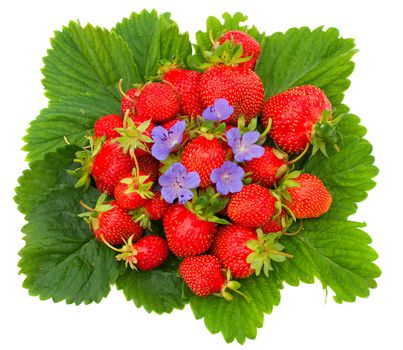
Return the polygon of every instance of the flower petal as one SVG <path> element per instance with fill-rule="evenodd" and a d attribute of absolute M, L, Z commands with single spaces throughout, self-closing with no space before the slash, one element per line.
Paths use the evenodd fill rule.
<path fill-rule="evenodd" d="M 178 200 L 180 204 L 184 204 L 188 201 L 193 198 L 193 192 L 186 188 L 184 188 L 179 191 L 178 192 Z"/>
<path fill-rule="evenodd" d="M 241 134 L 239 129 L 237 128 L 232 128 L 226 132 L 226 136 L 228 145 L 232 148 L 233 152 L 235 153 L 240 143 L 241 138 Z"/>
<path fill-rule="evenodd" d="M 219 168 L 217 168 L 212 171 L 210 176 L 210 180 L 214 183 L 217 183 L 221 177 L 222 175 L 222 169 L 223 167 Z"/>
<path fill-rule="evenodd" d="M 155 143 L 161 143 L 165 142 L 168 138 L 168 133 L 166 129 L 164 127 L 160 126 L 157 126 L 153 128 L 151 132 L 151 136 Z"/>
<path fill-rule="evenodd" d="M 202 113 L 202 117 L 207 121 L 215 121 L 219 120 L 216 115 L 215 110 L 213 106 L 209 106 L 211 107 L 207 107 Z"/>
<path fill-rule="evenodd" d="M 200 177 L 198 173 L 194 171 L 192 172 L 190 172 L 184 177 L 183 186 L 185 188 L 191 189 L 196 188 L 200 186 Z"/>
<path fill-rule="evenodd" d="M 224 181 L 218 181 L 216 185 L 216 187 L 217 191 L 223 195 L 227 195 L 230 191 L 230 182 Z"/>
<path fill-rule="evenodd" d="M 251 158 L 259 158 L 263 156 L 264 152 L 264 148 L 262 146 L 258 145 L 251 145 L 248 150 L 248 154 L 249 154 Z"/>
<path fill-rule="evenodd" d="M 223 121 L 225 120 L 233 113 L 234 109 L 233 107 L 229 105 L 228 101 L 226 99 L 220 98 L 215 101 L 214 106 L 215 112 L 218 118 L 218 120 Z"/>
<path fill-rule="evenodd" d="M 165 145 L 167 144 L 163 143 L 154 143 L 151 149 L 151 153 L 154 158 L 161 161 L 166 159 L 170 153 L 170 148 Z"/>
<path fill-rule="evenodd" d="M 229 185 L 229 191 L 232 193 L 240 192 L 242 190 L 243 186 L 243 184 L 241 180 L 235 180 L 237 181 L 232 181 Z"/>
<path fill-rule="evenodd" d="M 179 120 L 181 121 L 178 121 L 170 128 L 169 133 L 170 144 L 173 150 L 173 148 L 174 148 L 181 143 L 183 138 L 183 134 L 186 128 L 186 122 L 183 120 Z"/>
<path fill-rule="evenodd" d="M 241 145 L 242 146 L 249 146 L 255 144 L 258 140 L 260 136 L 259 132 L 255 131 L 248 131 L 242 136 Z"/>
<path fill-rule="evenodd" d="M 172 204 L 177 197 L 178 195 L 176 188 L 172 187 L 162 187 L 161 192 L 161 194 L 164 200 L 169 203 Z"/>

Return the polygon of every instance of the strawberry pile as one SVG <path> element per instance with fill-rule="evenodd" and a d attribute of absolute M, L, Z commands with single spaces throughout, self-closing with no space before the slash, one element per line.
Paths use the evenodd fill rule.
<path fill-rule="evenodd" d="M 303 228 L 302 219 L 316 218 L 328 212 L 332 202 L 332 197 L 320 179 L 299 169 L 300 160 L 321 151 L 326 154 L 326 147 L 330 145 L 337 148 L 338 138 L 331 112 L 332 107 L 324 92 L 316 86 L 298 86 L 265 100 L 263 83 L 254 70 L 261 49 L 259 43 L 246 33 L 234 30 L 225 33 L 216 41 L 202 72 L 183 69 L 176 62 L 165 63 L 160 67 L 159 76 L 142 86 L 135 86 L 127 91 L 122 91 L 121 115 L 106 115 L 97 119 L 88 146 L 75 154 L 80 167 L 70 172 L 79 178 L 77 186 L 89 187 L 92 181 L 101 193 L 94 208 L 81 201 L 86 211 L 81 214 L 98 240 L 117 252 L 116 258 L 134 269 L 151 270 L 164 264 L 171 253 L 179 259 L 179 275 L 195 295 L 203 297 L 213 294 L 232 300 L 231 290 L 244 296 L 240 283 L 234 279 L 243 279 L 262 272 L 267 276 L 273 268 L 272 264 L 293 258 L 279 241 L 285 235 L 298 234 Z M 164 234 L 153 233 L 153 228 L 162 224 Z"/>

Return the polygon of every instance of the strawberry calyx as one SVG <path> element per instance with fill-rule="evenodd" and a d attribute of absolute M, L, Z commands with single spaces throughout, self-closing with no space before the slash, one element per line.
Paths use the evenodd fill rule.
<path fill-rule="evenodd" d="M 120 253 L 115 256 L 116 261 L 124 261 L 125 263 L 125 267 L 130 266 L 131 269 L 136 270 L 137 270 L 136 264 L 137 260 L 136 256 L 138 253 L 134 245 L 133 244 L 133 235 L 129 237 L 128 241 L 124 241 L 124 245 L 120 248 L 117 248 L 108 243 L 105 239 L 103 235 L 101 235 L 101 238 L 105 245 L 106 245 L 111 249 L 114 251 Z"/>
<path fill-rule="evenodd" d="M 327 146 L 331 146 L 338 152 L 340 151 L 339 146 L 343 141 L 341 133 L 337 131 L 336 125 L 342 120 L 344 115 L 341 115 L 337 118 L 333 120 L 331 118 L 331 110 L 326 110 L 322 112 L 320 120 L 313 126 L 311 134 L 311 143 L 313 147 L 312 150 L 311 156 L 315 155 L 319 151 L 327 157 L 328 157 Z"/>
<path fill-rule="evenodd" d="M 139 223 L 140 226 L 151 231 L 151 220 L 144 207 L 141 207 L 136 209 L 128 212 L 130 213 L 128 214 L 132 215 L 133 220 L 138 223 Z"/>
<path fill-rule="evenodd" d="M 106 136 L 99 137 L 94 140 L 94 136 L 85 136 L 89 141 L 89 145 L 83 148 L 75 153 L 76 158 L 72 161 L 81 165 L 73 170 L 67 170 L 68 174 L 69 174 L 79 179 L 75 185 L 75 188 L 84 187 L 84 191 L 87 190 L 91 182 L 91 173 L 95 157 L 99 152 L 102 146 L 106 139 Z"/>
<path fill-rule="evenodd" d="M 99 227 L 99 220 L 98 218 L 100 213 L 106 212 L 112 209 L 113 207 L 114 206 L 110 205 L 107 199 L 107 195 L 104 193 L 102 193 L 97 200 L 96 204 L 95 205 L 95 209 L 90 207 L 81 200 L 80 201 L 80 205 L 88 211 L 86 212 L 80 213 L 78 216 L 84 219 L 84 221 L 88 223 L 92 229 L 96 231 Z"/>
<path fill-rule="evenodd" d="M 283 262 L 288 258 L 292 258 L 293 255 L 283 252 L 285 247 L 277 241 L 282 234 L 283 233 L 264 234 L 261 228 L 256 230 L 257 235 L 257 239 L 250 240 L 246 242 L 246 246 L 254 252 L 249 254 L 246 261 L 251 264 L 251 268 L 255 270 L 255 274 L 258 276 L 262 271 L 267 276 L 269 276 L 269 271 L 272 271 L 273 269 L 271 262 L 273 261 L 278 262 Z"/>
<path fill-rule="evenodd" d="M 155 194 L 151 191 L 152 185 L 153 187 L 154 182 L 148 181 L 150 177 L 149 175 L 141 175 L 139 171 L 135 168 L 133 168 L 132 177 L 123 178 L 120 182 L 126 184 L 127 188 L 124 193 L 126 194 L 133 193 L 137 193 L 140 197 L 144 199 L 148 199 L 152 198 Z"/>
<path fill-rule="evenodd" d="M 216 193 L 212 187 L 209 187 L 205 190 L 193 191 L 193 198 L 185 204 L 187 208 L 202 220 L 225 225 L 229 224 L 229 222 L 223 218 L 219 218 L 216 214 L 224 209 L 227 205 L 229 201 L 229 198 L 224 198 L 220 193 Z"/>
<path fill-rule="evenodd" d="M 214 43 L 212 51 L 203 51 L 203 57 L 206 62 L 200 64 L 199 69 L 204 70 L 212 66 L 223 64 L 229 66 L 236 66 L 240 64 L 248 61 L 252 59 L 252 56 L 242 57 L 243 53 L 243 46 L 235 43 L 232 37 L 232 40 L 228 40 L 221 44 Z"/>
<path fill-rule="evenodd" d="M 136 158 L 134 153 L 136 149 L 140 149 L 148 153 L 151 153 L 146 143 L 152 143 L 153 141 L 149 136 L 145 135 L 146 130 L 148 129 L 151 123 L 151 119 L 147 120 L 140 124 L 141 125 L 136 126 L 132 118 L 129 117 L 129 112 L 127 111 L 124 118 L 122 128 L 117 128 L 116 130 L 121 136 L 117 138 L 112 141 L 119 143 L 122 148 L 125 155 L 128 151 L 132 157 L 132 158 Z"/>
<path fill-rule="evenodd" d="M 226 128 L 226 124 L 223 122 L 218 122 L 210 120 L 206 121 L 200 116 L 196 118 L 192 118 L 187 122 L 186 132 L 189 136 L 191 140 L 199 136 L 204 136 L 206 139 L 211 140 L 215 138 L 225 141 L 225 138 L 222 136 L 225 132 Z"/>
<path fill-rule="evenodd" d="M 230 270 L 224 270 L 225 276 L 226 276 L 226 280 L 221 289 L 220 293 L 214 293 L 214 295 L 221 297 L 228 301 L 232 301 L 233 299 L 233 295 L 227 290 L 229 290 L 236 293 L 240 295 L 249 303 L 250 301 L 249 297 L 245 294 L 239 290 L 241 286 L 241 283 L 237 281 L 230 279 L 232 278 Z"/>

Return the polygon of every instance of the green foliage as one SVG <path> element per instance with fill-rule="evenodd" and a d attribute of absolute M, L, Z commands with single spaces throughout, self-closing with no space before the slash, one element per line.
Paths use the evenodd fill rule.
<path fill-rule="evenodd" d="M 320 27 L 312 31 L 306 27 L 293 28 L 284 33 L 275 33 L 265 38 L 262 44 L 262 51 L 255 70 L 262 79 L 266 97 L 272 96 L 289 88 L 307 84 L 318 86 L 324 90 L 332 103 L 333 107 L 338 108 L 344 96 L 344 91 L 350 86 L 350 81 L 347 79 L 354 69 L 354 63 L 350 60 L 356 52 L 353 39 L 341 39 L 337 29 L 331 27 L 325 31 Z"/>
<path fill-rule="evenodd" d="M 170 19 L 170 13 L 165 13 L 159 16 L 155 10 L 150 12 L 143 10 L 140 14 L 134 13 L 128 18 L 117 24 L 114 31 L 120 35 L 128 44 L 138 68 L 139 73 L 142 79 L 147 77 L 156 75 L 161 60 L 175 60 L 179 62 L 186 62 L 187 55 L 191 54 L 191 42 L 190 44 L 188 33 L 181 34 L 176 23 Z"/>
<path fill-rule="evenodd" d="M 373 179 L 377 174 L 371 146 L 364 138 L 366 131 L 357 116 L 345 113 L 336 127 L 343 140 L 339 152 L 330 149 L 327 157 L 319 153 L 297 164 L 306 172 L 317 175 L 331 192 L 333 199 L 331 211 L 317 219 L 304 221 L 302 232 L 295 236 L 282 236 L 278 247 L 295 257 L 271 262 L 269 277 L 262 274 L 242 280 L 241 292 L 245 293 L 250 301 L 235 293 L 231 303 L 220 297 L 197 298 L 185 288 L 177 274 L 178 261 L 172 257 L 162 267 L 150 272 L 124 270 L 124 265 L 117 262 L 112 251 L 95 239 L 88 226 L 77 214 L 84 212 L 79 204 L 80 198 L 92 206 L 100 194 L 91 185 L 85 194 L 74 187 L 75 179 L 66 173 L 77 168 L 72 162 L 79 147 L 85 144 L 84 136 L 90 132 L 96 119 L 101 115 L 120 112 L 120 96 L 116 83 L 123 78 L 123 89 L 144 81 L 146 76 L 155 75 L 160 61 L 174 59 L 184 62 L 191 51 L 187 33 L 181 34 L 169 14 L 157 15 L 156 11 L 144 11 L 120 22 L 111 32 L 89 25 L 84 27 L 73 21 L 52 39 L 52 47 L 44 61 L 44 86 L 50 103 L 31 124 L 25 139 L 30 168 L 20 177 L 15 199 L 21 212 L 25 213 L 28 223 L 23 229 L 26 245 L 21 251 L 20 269 L 26 276 L 24 285 L 32 296 L 75 304 L 97 302 L 106 296 L 114 283 L 137 306 L 158 313 L 181 309 L 189 302 L 197 320 L 203 317 L 207 328 L 213 333 L 221 332 L 228 343 L 236 339 L 241 344 L 248 338 L 255 339 L 258 328 L 262 327 L 265 313 L 270 313 L 280 301 L 280 290 L 283 284 L 313 283 L 317 277 L 325 288 L 333 289 L 336 302 L 353 301 L 358 297 L 367 297 L 381 271 L 374 263 L 378 254 L 369 246 L 371 239 L 363 230 L 364 224 L 347 220 L 357 210 L 357 203 L 365 199 L 369 190 L 375 185 Z M 192 65 L 202 59 L 202 51 L 212 49 L 209 33 L 216 40 L 225 30 L 236 29 L 249 33 L 262 43 L 262 53 L 255 69 L 264 82 L 266 98 L 294 86 L 310 84 L 323 88 L 336 109 L 335 116 L 349 111 L 341 102 L 349 83 L 348 77 L 354 66 L 351 59 L 355 51 L 353 39 L 342 39 L 336 29 L 293 28 L 285 33 L 276 33 L 268 37 L 242 24 L 247 18 L 238 12 L 233 17 L 224 13 L 224 23 L 213 17 L 207 18 L 207 32 L 198 32 L 194 55 L 189 61 Z M 222 201 L 200 196 L 196 210 L 208 208 L 212 215 L 221 208 Z M 154 233 L 163 235 L 161 225 L 153 223 Z M 73 145 L 66 146 L 66 140 Z"/>

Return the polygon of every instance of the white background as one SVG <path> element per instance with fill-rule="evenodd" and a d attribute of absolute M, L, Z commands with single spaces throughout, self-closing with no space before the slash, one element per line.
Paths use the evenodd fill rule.
<path fill-rule="evenodd" d="M 356 67 L 345 101 L 368 128 L 367 138 L 374 146 L 374 152 L 380 173 L 376 180 L 378 185 L 360 205 L 355 219 L 367 222 L 367 230 L 373 238 L 373 246 L 381 255 L 377 262 L 384 273 L 378 280 L 379 287 L 371 292 L 370 299 L 359 299 L 356 303 L 337 305 L 330 296 L 325 305 L 325 294 L 319 283 L 294 288 L 286 286 L 282 293 L 282 302 L 272 315 L 266 316 L 264 327 L 260 329 L 256 340 L 246 342 L 243 349 L 377 349 L 382 348 L 403 349 L 401 333 L 403 308 L 402 257 L 402 172 L 402 70 L 402 20 L 397 1 L 222 1 L 218 0 L 182 1 L 79 1 L 2 1 L 0 6 L 1 46 L 0 62 L 1 116 L 0 130 L 1 174 L 1 202 L 0 305 L 0 349 L 17 349 L 125 348 L 132 349 L 166 347 L 180 349 L 241 349 L 237 343 L 226 345 L 221 335 L 211 335 L 205 328 L 202 321 L 195 321 L 189 308 L 166 315 L 149 314 L 126 301 L 121 293 L 114 290 L 101 304 L 78 307 L 31 297 L 21 286 L 24 277 L 18 274 L 17 253 L 23 245 L 20 230 L 24 222 L 12 199 L 17 178 L 26 166 L 21 139 L 29 123 L 47 103 L 43 95 L 40 69 L 53 32 L 72 19 L 79 19 L 83 25 L 88 22 L 109 28 L 133 11 L 154 7 L 161 12 L 170 11 L 182 30 L 188 30 L 192 36 L 198 28 L 204 29 L 205 20 L 208 15 L 220 16 L 224 11 L 234 12 L 241 11 L 249 16 L 249 22 L 268 33 L 285 30 L 293 26 L 336 26 L 344 37 L 354 37 L 360 51 L 355 57 Z"/>

